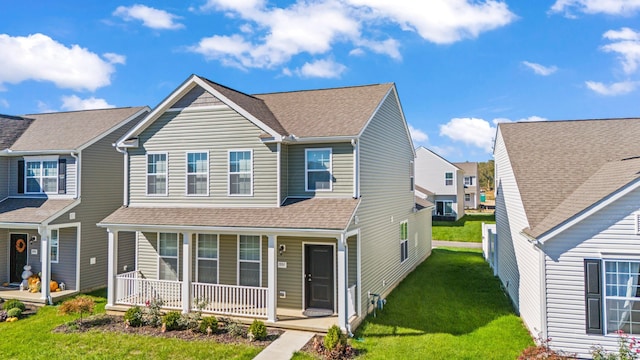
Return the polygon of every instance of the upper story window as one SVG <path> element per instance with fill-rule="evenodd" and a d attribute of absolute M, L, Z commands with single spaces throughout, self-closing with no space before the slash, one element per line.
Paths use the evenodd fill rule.
<path fill-rule="evenodd" d="M 168 170 L 167 165 L 167 153 L 147 153 L 147 195 L 167 195 L 167 174 Z"/>
<path fill-rule="evenodd" d="M 400 223 L 400 242 L 401 262 L 403 262 L 408 259 L 408 221 L 404 221 Z"/>
<path fill-rule="evenodd" d="M 209 169 L 208 152 L 188 152 L 186 156 L 187 169 L 186 173 L 187 179 L 187 195 L 200 195 L 204 196 L 208 195 L 209 185 Z"/>
<path fill-rule="evenodd" d="M 322 149 L 305 149 L 305 156 L 306 158 L 305 163 L 306 191 L 332 191 L 332 148 L 324 148 Z"/>
<path fill-rule="evenodd" d="M 229 150 L 228 179 L 228 195 L 238 195 L 251 196 L 253 188 L 252 183 L 253 175 L 252 150 Z"/>
<path fill-rule="evenodd" d="M 465 176 L 464 179 L 464 184 L 467 186 L 473 186 L 475 182 L 475 176 Z"/>
<path fill-rule="evenodd" d="M 58 161 L 57 157 L 55 158 L 25 159 L 25 171 L 26 193 L 45 193 L 49 194 L 54 193 L 58 193 Z"/>
<path fill-rule="evenodd" d="M 453 172 L 446 172 L 445 175 L 445 185 L 448 186 L 453 185 Z"/>

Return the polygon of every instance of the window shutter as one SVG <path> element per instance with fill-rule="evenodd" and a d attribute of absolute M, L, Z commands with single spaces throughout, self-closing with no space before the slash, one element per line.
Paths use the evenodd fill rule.
<path fill-rule="evenodd" d="M 593 259 L 584 259 L 585 285 L 585 298 L 586 320 L 586 332 L 593 334 L 603 334 L 604 327 L 602 325 L 602 292 L 601 269 L 601 261 Z"/>
<path fill-rule="evenodd" d="M 25 161 L 23 160 L 19 160 L 18 163 L 18 167 L 17 171 L 18 177 L 17 192 L 20 194 L 24 194 L 25 176 Z"/>
<path fill-rule="evenodd" d="M 66 194 L 66 159 L 62 158 L 61 157 L 58 161 L 58 194 Z"/>

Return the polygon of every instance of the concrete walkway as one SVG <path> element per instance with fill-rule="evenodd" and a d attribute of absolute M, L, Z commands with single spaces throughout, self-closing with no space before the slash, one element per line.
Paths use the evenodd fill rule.
<path fill-rule="evenodd" d="M 256 360 L 290 360 L 294 352 L 300 350 L 308 341 L 312 339 L 315 333 L 311 332 L 292 330 L 288 330 L 268 346 L 253 359 Z"/>
<path fill-rule="evenodd" d="M 432 248 L 443 247 L 448 247 L 469 248 L 482 248 L 482 243 L 472 242 L 466 242 L 450 241 L 432 240 Z"/>

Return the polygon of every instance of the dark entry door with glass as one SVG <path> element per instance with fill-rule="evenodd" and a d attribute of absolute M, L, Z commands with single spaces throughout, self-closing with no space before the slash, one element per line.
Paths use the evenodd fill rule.
<path fill-rule="evenodd" d="M 22 282 L 22 277 L 21 277 L 23 270 L 24 272 L 24 267 L 27 263 L 27 234 L 11 234 L 10 239 L 10 283 Z"/>
<path fill-rule="evenodd" d="M 307 308 L 318 308 L 334 310 L 334 272 L 333 247 L 330 245 L 305 245 L 305 296 Z"/>

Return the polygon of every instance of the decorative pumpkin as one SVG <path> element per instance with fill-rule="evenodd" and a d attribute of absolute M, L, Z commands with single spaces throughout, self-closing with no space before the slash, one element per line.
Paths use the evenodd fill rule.
<path fill-rule="evenodd" d="M 51 292 L 55 292 L 58 288 L 58 283 L 56 281 L 52 280 L 50 282 L 50 290 Z"/>
<path fill-rule="evenodd" d="M 29 292 L 34 293 L 35 293 L 41 290 L 40 278 L 38 275 L 34 274 L 27 279 L 28 284 Z"/>

